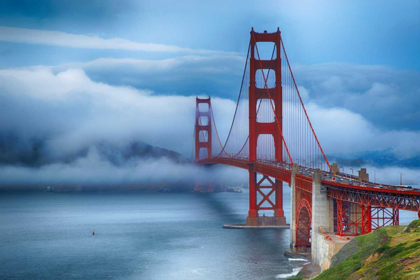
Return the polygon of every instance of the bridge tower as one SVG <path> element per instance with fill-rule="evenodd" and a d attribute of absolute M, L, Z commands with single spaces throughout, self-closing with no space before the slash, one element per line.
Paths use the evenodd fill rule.
<path fill-rule="evenodd" d="M 196 163 L 199 159 L 206 158 L 212 158 L 212 129 L 211 125 L 212 121 L 211 108 L 211 101 L 210 97 L 205 99 L 200 98 L 196 97 L 196 109 L 195 132 L 195 159 Z M 213 192 L 213 187 L 211 182 L 209 182 L 207 190 L 203 190 L 200 186 L 199 182 L 196 182 L 195 187 L 195 191 Z"/>
<path fill-rule="evenodd" d="M 274 141 L 275 159 L 278 162 L 282 161 L 282 132 L 279 130 L 282 129 L 282 96 L 281 73 L 281 59 L 280 30 L 274 33 L 267 33 L 267 30 L 262 33 L 257 33 L 252 28 L 250 43 L 250 69 L 249 102 L 249 159 L 250 163 L 249 172 L 249 189 L 250 193 L 249 198 L 249 209 L 247 221 L 247 225 L 258 225 L 267 222 L 259 216 L 259 210 L 274 210 L 274 219 L 269 222 L 278 225 L 285 225 L 286 221 L 284 216 L 283 205 L 283 187 L 281 181 L 272 179 L 267 176 L 263 176 L 262 179 L 257 181 L 257 174 L 254 169 L 253 165 L 257 159 L 257 151 L 258 137 L 264 134 L 272 136 Z M 257 122 L 257 104 L 260 99 L 272 100 L 275 108 L 275 115 L 278 119 L 279 126 L 274 118 L 271 122 Z M 273 88 L 257 87 L 256 80 L 256 73 L 262 71 L 274 71 L 275 75 L 275 85 Z M 266 60 L 260 60 L 260 54 L 256 46 L 258 42 L 271 42 L 275 44 L 276 55 L 274 59 Z M 257 202 L 258 193 L 262 196 L 262 200 Z M 275 197 L 275 201 L 270 200 L 273 195 Z M 264 189 L 270 189 L 265 193 Z M 264 203 L 268 206 L 263 206 Z"/>

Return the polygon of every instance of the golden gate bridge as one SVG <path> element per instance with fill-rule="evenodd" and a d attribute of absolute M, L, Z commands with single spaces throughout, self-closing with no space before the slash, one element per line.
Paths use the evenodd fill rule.
<path fill-rule="evenodd" d="M 407 188 L 400 186 L 387 185 L 369 181 L 369 176 L 363 167 L 356 176 L 341 172 L 336 164 L 330 164 L 323 150 L 312 125 L 296 83 L 279 29 L 273 33 L 257 33 L 252 29 L 241 85 L 232 122 L 226 139 L 223 143 L 219 135 L 210 99 L 196 98 L 195 146 L 195 162 L 200 165 L 222 164 L 249 170 L 249 209 L 246 224 L 250 226 L 267 225 L 267 219 L 259 214 L 263 211 L 272 211 L 271 225 L 287 225 L 283 209 L 283 183 L 287 183 L 291 188 L 291 214 L 290 221 L 291 247 L 296 251 L 309 251 L 316 236 L 314 232 L 322 228 L 341 236 L 354 236 L 368 233 L 382 226 L 399 224 L 399 210 L 417 211 L 420 215 L 420 189 Z M 259 50 L 268 46 L 270 52 L 264 53 Z"/>

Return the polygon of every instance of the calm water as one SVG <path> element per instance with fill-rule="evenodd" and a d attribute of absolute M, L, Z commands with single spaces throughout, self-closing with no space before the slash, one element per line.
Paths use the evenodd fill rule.
<path fill-rule="evenodd" d="M 274 279 L 290 272 L 295 268 L 303 265 L 302 261 L 291 261 L 282 254 L 289 245 L 289 229 L 241 230 L 222 229 L 223 223 L 241 223 L 245 221 L 248 203 L 248 193 L 182 194 L 162 193 L 83 194 L 31 193 L 33 194 L 0 194 L 0 279 L 188 279 Z M 405 224 L 416 217 L 415 213 L 402 212 L 400 220 Z M 289 218 L 289 189 L 285 187 L 285 216 Z M 93 229 L 97 235 L 92 236 Z"/>
<path fill-rule="evenodd" d="M 288 260 L 282 253 L 289 247 L 289 229 L 276 230 L 272 229 L 260 230 L 230 230 L 221 228 L 224 223 L 240 223 L 245 221 L 248 202 L 248 193 L 190 194 L 186 193 L 74 194 L 34 193 L 30 194 L 0 194 L 0 278 L 5 279 L 147 279 L 273 279 L 280 274 L 290 273 L 292 269 L 302 265 L 302 262 Z M 285 208 L 289 208 L 288 199 L 285 199 Z M 93 229 L 97 235 L 92 236 Z"/>

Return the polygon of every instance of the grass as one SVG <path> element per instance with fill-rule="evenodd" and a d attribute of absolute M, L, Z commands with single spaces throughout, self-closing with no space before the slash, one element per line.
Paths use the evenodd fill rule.
<path fill-rule="evenodd" d="M 408 227 L 400 226 L 390 226 L 379 229 L 369 234 L 357 237 L 347 245 L 350 246 L 357 246 L 357 251 L 352 255 L 348 256 L 338 264 L 325 271 L 315 278 L 317 280 L 328 280 L 349 279 L 353 280 L 360 279 L 377 279 L 381 280 L 396 279 L 420 279 L 420 220 L 415 220 Z"/>

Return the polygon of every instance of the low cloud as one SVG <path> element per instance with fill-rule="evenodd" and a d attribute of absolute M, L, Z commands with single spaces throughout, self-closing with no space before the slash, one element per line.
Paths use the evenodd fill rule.
<path fill-rule="evenodd" d="M 340 63 L 330 63 L 313 65 L 293 65 L 293 69 L 298 86 L 305 104 L 314 103 L 321 107 L 330 109 L 341 108 L 360 115 L 374 126 L 385 131 L 401 130 L 408 131 L 420 131 L 419 121 L 420 117 L 420 72 L 415 70 L 403 70 L 382 66 L 357 65 Z M 115 59 L 111 58 L 100 59 L 85 63 L 64 65 L 55 67 L 56 71 L 62 71 L 69 67 L 82 68 L 93 80 L 114 85 L 128 85 L 138 88 L 151 88 L 159 94 L 166 94 L 174 92 L 185 95 L 193 95 L 199 93 L 203 93 L 224 98 L 236 99 L 241 81 L 245 58 L 238 56 L 185 56 L 162 60 Z"/>
<path fill-rule="evenodd" d="M 54 74 L 50 68 L 39 67 L 34 69 L 16 69 L 0 70 L 0 101 L 2 105 L 0 126 L 1 138 L 4 142 L 10 143 L 23 149 L 33 149 L 33 145 L 39 138 L 44 141 L 43 152 L 50 156 L 59 158 L 76 152 L 82 148 L 105 139 L 112 143 L 125 143 L 140 140 L 164 148 L 175 150 L 187 157 L 191 155 L 193 140 L 193 134 L 195 115 L 195 96 L 186 97 L 180 96 L 154 96 L 150 90 L 140 90 L 129 87 L 118 87 L 92 81 L 81 69 L 69 69 L 60 73 Z M 214 98 L 213 102 L 216 114 L 222 119 L 231 119 L 235 104 L 232 100 Z M 220 123 L 221 132 L 227 130 L 227 124 Z"/>
<path fill-rule="evenodd" d="M 5 165 L 1 168 L 0 175 L 5 182 L 22 182 L 25 178 L 39 182 L 66 180 L 73 174 L 75 178 L 86 181 L 101 175 L 101 169 L 106 171 L 102 177 L 115 176 L 115 182 L 123 180 L 141 180 L 140 173 L 146 177 L 154 171 L 146 165 L 152 165 L 151 160 L 143 159 L 126 166 L 116 166 L 95 156 L 95 146 L 104 141 L 120 147 L 139 140 L 160 147 L 177 151 L 189 159 L 193 153 L 193 134 L 195 115 L 195 96 L 165 95 L 156 95 L 152 87 L 141 89 L 130 86 L 111 85 L 103 81 L 95 81 L 82 68 L 87 66 L 77 67 L 73 65 L 56 67 L 37 67 L 0 70 L 0 152 L 3 158 L 9 158 L 19 154 L 41 154 L 48 159 L 47 164 L 34 168 Z M 326 154 L 347 153 L 389 149 L 399 157 L 409 157 L 420 153 L 418 142 L 420 135 L 418 130 L 385 129 L 377 126 L 362 114 L 337 106 L 321 106 L 312 89 L 300 85 L 300 90 L 305 93 L 309 115 Z M 235 108 L 235 101 L 216 97 L 212 101 L 218 130 L 223 141 L 227 135 Z M 194 167 L 164 162 L 168 159 L 157 159 L 165 168 L 166 175 L 152 174 L 158 180 L 165 180 L 171 177 L 178 178 L 200 174 Z M 180 64 L 184 66 L 194 61 L 205 64 L 207 60 L 202 58 L 181 59 L 161 62 L 160 71 L 167 71 L 167 76 L 174 72 L 174 83 L 181 83 L 182 75 L 175 76 Z M 88 155 L 66 164 L 66 158 L 86 148 L 90 149 Z M 134 60 L 134 65 L 142 71 L 148 66 Z M 199 71 L 214 71 L 210 69 L 198 67 Z M 222 88 L 223 84 L 216 79 L 215 84 Z M 114 68 L 114 60 L 109 66 Z M 123 61 L 122 66 L 131 61 Z M 204 94 L 212 91 L 204 89 Z M 192 71 L 188 70 L 189 75 L 193 75 Z M 95 69 L 99 69 L 99 63 Z"/>
<path fill-rule="evenodd" d="M 56 163 L 44 165 L 38 168 L 34 168 L 18 166 L 0 166 L 0 186 L 7 186 L 24 185 L 29 186 L 36 185 L 47 186 L 77 185 L 86 186 L 94 185 L 111 186 L 126 186 L 142 184 L 186 184 L 190 185 L 196 182 L 206 184 L 211 179 L 213 183 L 219 183 L 223 184 L 236 183 L 236 184 L 246 182 L 247 173 L 241 170 L 233 168 L 228 169 L 224 168 L 213 168 L 211 169 L 203 168 L 190 164 L 180 164 L 166 158 L 154 159 L 141 158 L 140 160 L 130 161 L 121 166 L 116 166 L 100 157 L 99 153 L 95 148 L 91 148 L 87 156 L 68 164 L 62 163 Z"/>
<path fill-rule="evenodd" d="M 419 130 L 420 110 L 420 72 L 415 70 L 401 70 L 383 66 L 359 65 L 339 63 L 328 63 L 330 64 L 306 65 L 297 65 L 293 67 L 298 83 L 310 92 L 310 101 L 323 107 L 330 108 L 343 108 L 361 115 L 375 126 L 385 130 Z"/>
<path fill-rule="evenodd" d="M 182 153 L 187 158 L 192 156 L 195 113 L 195 96 L 154 96 L 151 90 L 139 90 L 131 87 L 113 86 L 93 81 L 80 69 L 70 69 L 54 74 L 50 67 L 36 67 L 32 68 L 0 70 L 0 101 L 2 108 L 0 115 L 0 158 L 2 162 L 0 169 L 1 185 L 42 184 L 79 184 L 83 185 L 100 184 L 169 183 L 174 184 L 204 180 L 224 183 L 239 182 L 247 176 L 240 170 L 227 170 L 223 168 L 203 169 L 187 163 L 178 163 L 164 156 L 157 158 L 139 157 L 117 164 L 103 157 L 97 148 L 103 143 L 108 146 L 116 147 L 117 153 L 125 149 L 130 143 L 141 141 Z M 216 114 L 223 119 L 231 119 L 235 104 L 232 100 L 213 98 Z M 27 163 L 38 158 L 41 163 L 34 167 Z M 220 131 L 228 131 L 228 125 L 220 123 Z M 88 153 L 80 153 L 87 148 Z M 107 154 L 114 153 L 109 148 Z"/>
<path fill-rule="evenodd" d="M 51 68 L 57 73 L 64 71 L 70 68 L 78 68 L 83 69 L 90 78 L 96 81 L 118 86 L 125 85 L 141 89 L 148 88 L 153 89 L 153 91 L 162 94 L 171 94 L 194 95 L 202 93 L 225 98 L 236 99 L 239 91 L 239 85 L 241 81 L 244 64 L 244 58 L 239 56 L 224 56 L 220 55 L 206 56 L 198 56 L 183 56 L 160 60 L 128 59 L 103 58 L 84 63 L 73 63 L 56 66 Z"/>
<path fill-rule="evenodd" d="M 194 49 L 170 45 L 150 43 L 142 43 L 120 38 L 113 38 L 107 39 L 95 36 L 73 34 L 57 31 L 32 29 L 0 26 L 0 41 L 16 43 L 38 44 L 54 46 L 89 49 L 100 49 L 123 50 L 136 51 L 155 52 L 178 53 L 205 54 L 235 54 L 226 52 L 201 49 Z"/>
<path fill-rule="evenodd" d="M 327 154 L 345 154 L 362 152 L 367 151 L 378 151 L 389 150 L 400 158 L 411 157 L 420 154 L 420 147 L 417 140 L 420 139 L 420 131 L 398 130 L 384 130 L 376 127 L 362 116 L 361 114 L 355 113 L 347 109 L 335 107 L 331 108 L 321 107 L 314 103 L 309 103 L 307 106 L 309 116 L 323 148 Z"/>

